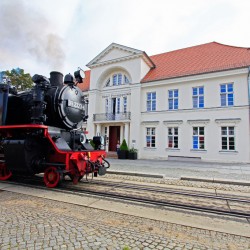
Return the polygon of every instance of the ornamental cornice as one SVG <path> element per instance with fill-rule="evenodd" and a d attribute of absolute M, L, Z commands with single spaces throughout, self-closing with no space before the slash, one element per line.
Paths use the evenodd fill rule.
<path fill-rule="evenodd" d="M 172 125 L 170 126 L 176 125 L 177 126 L 183 123 L 183 120 L 165 120 L 167 121 L 163 121 L 163 123 L 165 126 L 169 126 Z"/>
<path fill-rule="evenodd" d="M 191 125 L 197 125 L 195 124 L 200 125 L 205 125 L 209 123 L 210 121 L 210 119 L 196 119 L 194 120 L 187 120 L 187 122 Z"/>
<path fill-rule="evenodd" d="M 226 125 L 229 124 L 238 124 L 241 120 L 241 118 L 227 118 L 225 119 L 215 119 L 215 121 L 216 123 L 221 125 L 226 124 Z"/>
<path fill-rule="evenodd" d="M 96 68 L 96 67 L 108 65 L 120 62 L 123 62 L 124 61 L 133 59 L 138 58 L 142 55 L 139 54 L 135 54 L 137 55 L 133 55 L 124 57 L 117 58 L 110 60 L 97 63 L 93 64 L 90 66 L 88 67 L 92 68 Z"/>
<path fill-rule="evenodd" d="M 143 121 L 142 120 L 141 125 L 157 126 L 159 123 L 159 121 Z"/>

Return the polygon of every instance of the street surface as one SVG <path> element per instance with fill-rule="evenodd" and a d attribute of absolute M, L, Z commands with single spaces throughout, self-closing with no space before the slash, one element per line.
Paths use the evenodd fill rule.
<path fill-rule="evenodd" d="M 107 250 L 120 249 L 124 250 L 155 249 L 175 250 L 188 249 L 192 250 L 205 249 L 213 250 L 218 249 L 241 250 L 250 249 L 250 222 L 242 219 L 234 219 L 191 212 L 185 212 L 172 209 L 163 209 L 155 207 L 143 206 L 101 198 L 83 197 L 55 192 L 48 189 L 43 190 L 18 186 L 2 182 L 0 182 L 0 249 L 44 249 L 48 250 L 57 249 L 94 249 Z M 217 193 L 230 192 L 250 195 L 250 186 L 233 185 L 204 182 L 193 182 L 180 180 L 180 177 L 187 176 L 210 178 L 221 178 L 225 179 L 249 181 L 249 164 L 220 164 L 172 162 L 165 161 L 125 160 L 110 159 L 112 171 L 122 172 L 156 174 L 164 175 L 165 178 L 147 178 L 138 176 L 109 174 L 105 177 L 97 177 L 101 179 L 114 179 L 118 182 L 130 181 L 153 185 L 166 185 L 175 187 L 216 190 Z"/>

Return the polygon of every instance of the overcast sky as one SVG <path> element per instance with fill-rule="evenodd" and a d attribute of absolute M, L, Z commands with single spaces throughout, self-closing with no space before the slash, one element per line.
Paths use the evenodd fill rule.
<path fill-rule="evenodd" d="M 31 0 L 0 0 L 0 71 L 20 67 L 32 75 L 36 73 L 48 76 L 50 71 L 59 70 L 64 74 L 74 72 L 78 66 L 87 70 L 86 64 L 113 42 L 137 49 L 145 51 L 149 56 L 174 50 L 197 45 L 214 41 L 235 46 L 250 47 L 250 0 L 244 0 Z"/>

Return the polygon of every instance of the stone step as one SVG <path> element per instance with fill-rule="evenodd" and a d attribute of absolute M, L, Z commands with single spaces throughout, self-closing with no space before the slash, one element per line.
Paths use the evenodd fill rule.
<path fill-rule="evenodd" d="M 118 158 L 117 153 L 118 152 L 110 151 L 108 153 L 107 151 L 107 156 L 105 157 L 110 158 L 118 159 L 116 158 Z"/>

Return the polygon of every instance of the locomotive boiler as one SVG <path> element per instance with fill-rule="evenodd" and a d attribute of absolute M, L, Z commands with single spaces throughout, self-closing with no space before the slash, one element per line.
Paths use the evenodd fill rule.
<path fill-rule="evenodd" d="M 30 90 L 17 93 L 9 84 L 0 84 L 0 152 L 1 156 L 0 163 L 0 180 L 7 180 L 13 175 L 34 175 L 42 172 L 45 185 L 51 188 L 56 187 L 68 175 L 75 185 L 83 176 L 91 175 L 91 177 L 105 174 L 109 164 L 105 158 L 107 153 L 102 148 L 103 138 L 99 136 L 94 136 L 92 146 L 83 129 L 83 123 L 88 119 L 88 101 L 85 99 L 81 90 L 77 85 L 83 80 L 83 71 L 80 70 L 75 72 L 74 77 L 70 74 L 66 75 L 63 80 L 63 75 L 59 72 L 51 72 L 49 79 L 41 75 L 34 75 L 32 78 L 34 85 Z"/>

